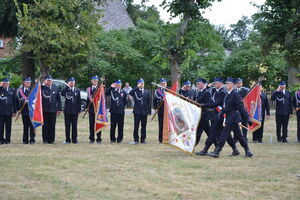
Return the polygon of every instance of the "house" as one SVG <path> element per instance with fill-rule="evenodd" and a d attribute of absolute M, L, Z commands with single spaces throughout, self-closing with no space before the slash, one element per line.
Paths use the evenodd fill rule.
<path fill-rule="evenodd" d="M 0 37 L 0 58 L 4 58 L 9 57 L 12 55 L 10 51 L 11 49 L 9 45 L 9 43 L 10 43 L 12 39 L 10 38 L 8 38 Z"/>
<path fill-rule="evenodd" d="M 134 24 L 126 9 L 126 5 L 120 0 L 109 0 L 105 2 L 100 6 L 97 6 L 98 9 L 101 10 L 103 16 L 101 18 L 98 23 L 103 26 L 104 30 L 106 31 L 123 29 L 127 29 L 135 26 L 134 25 Z"/>

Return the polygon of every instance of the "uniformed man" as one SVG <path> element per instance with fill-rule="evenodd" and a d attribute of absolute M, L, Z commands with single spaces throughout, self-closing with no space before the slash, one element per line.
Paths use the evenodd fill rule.
<path fill-rule="evenodd" d="M 21 113 L 22 114 L 23 130 L 23 144 L 28 144 L 28 141 L 30 144 L 34 144 L 35 142 L 35 135 L 34 128 L 29 116 L 29 112 L 28 105 L 22 106 L 25 104 L 27 104 L 27 99 L 31 91 L 31 87 L 30 89 L 31 83 L 31 78 L 29 77 L 23 79 L 23 85 L 22 87 L 18 89 L 17 93 L 18 101 L 18 110 L 19 110 L 23 107 L 23 109 Z M 30 140 L 29 138 L 30 136 Z"/>
<path fill-rule="evenodd" d="M 224 118 L 220 113 L 221 112 L 225 96 L 226 96 L 227 92 L 223 87 L 223 79 L 218 77 L 214 78 L 214 88 L 212 88 L 211 92 L 213 96 L 212 97 L 212 103 L 202 104 L 201 105 L 202 108 L 210 108 L 212 109 L 211 114 L 211 119 L 212 123 L 209 136 L 205 142 L 205 146 L 201 151 L 196 153 L 197 155 L 204 156 L 207 154 L 208 150 L 213 143 L 216 145 L 219 138 L 221 132 L 223 128 L 223 124 Z M 233 150 L 232 154 L 230 155 L 235 156 L 236 156 L 240 154 L 236 146 L 235 142 L 230 134 L 226 140 Z"/>
<path fill-rule="evenodd" d="M 238 77 L 235 81 L 236 90 L 238 94 L 243 98 L 241 99 L 245 98 L 250 89 L 243 86 L 243 79 L 239 78 Z M 243 128 L 242 129 L 243 134 L 246 139 L 247 140 L 248 140 L 247 137 L 247 129 Z M 242 125 L 247 127 L 247 123 L 246 121 L 242 121 Z M 237 140 L 236 136 L 235 139 Z"/>
<path fill-rule="evenodd" d="M 111 143 L 122 143 L 123 139 L 124 122 L 125 110 L 126 103 L 127 99 L 127 94 L 122 88 L 122 81 L 120 80 L 116 80 L 111 86 L 111 87 L 106 90 L 106 95 L 111 97 L 110 98 L 110 110 L 111 116 L 110 118 L 111 122 L 110 133 L 110 137 Z M 116 139 L 115 132 L 116 128 L 118 125 L 118 136 Z"/>
<path fill-rule="evenodd" d="M 44 124 L 42 128 L 42 133 L 43 143 L 53 144 L 55 141 L 55 132 L 56 120 L 57 116 L 61 114 L 62 109 L 61 104 L 61 98 L 58 89 L 55 85 L 53 85 L 52 77 L 51 75 L 47 75 L 43 84 L 41 88 L 42 92 L 42 100 L 43 112 Z"/>
<path fill-rule="evenodd" d="M 81 111 L 81 105 L 80 100 L 81 102 L 80 89 L 76 87 L 75 86 L 75 79 L 76 78 L 72 77 L 67 80 L 67 85 L 61 93 L 61 95 L 65 97 L 64 115 L 65 125 L 65 132 L 66 140 L 63 142 L 66 144 L 70 144 L 71 142 L 75 144 L 77 144 L 78 143 L 77 138 L 78 133 L 77 128 L 78 120 L 78 116 Z M 70 137 L 70 133 L 71 127 L 72 125 L 72 137 Z"/>
<path fill-rule="evenodd" d="M 267 94 L 263 92 L 263 88 L 261 84 L 260 86 L 260 90 L 261 106 L 261 113 L 262 117 L 261 126 L 260 128 L 253 132 L 253 142 L 263 143 L 263 139 L 264 123 L 266 117 L 266 115 L 268 120 L 270 116 L 270 111 L 269 104 L 267 96 Z"/>
<path fill-rule="evenodd" d="M 162 88 L 157 88 L 154 93 L 153 104 L 154 108 L 157 112 L 158 116 L 159 132 L 158 137 L 159 143 L 162 143 L 163 135 L 163 127 L 164 109 L 163 101 L 164 95 L 164 89 Z M 166 88 L 167 86 L 167 80 L 163 78 L 161 78 L 159 82 L 159 83 L 161 86 Z"/>
<path fill-rule="evenodd" d="M 211 95 L 208 91 L 206 87 L 207 87 L 207 81 L 205 80 L 206 79 L 200 78 L 196 80 L 197 91 L 195 94 L 194 99 L 197 103 L 201 104 L 205 104 L 212 103 Z M 201 118 L 198 125 L 197 130 L 195 147 L 199 142 L 203 131 L 204 130 L 208 137 L 210 132 L 209 115 L 209 111 L 206 109 L 202 109 Z"/>
<path fill-rule="evenodd" d="M 229 136 L 231 131 L 235 131 L 236 136 L 241 145 L 245 150 L 245 156 L 248 157 L 252 157 L 253 155 L 249 148 L 248 143 L 244 136 L 243 136 L 239 127 L 240 119 L 241 118 L 248 122 L 249 125 L 252 125 L 252 123 L 246 110 L 245 110 L 241 96 L 234 90 L 235 85 L 234 84 L 234 79 L 230 78 L 229 77 L 226 81 L 227 94 L 224 99 L 223 106 L 223 108 L 220 114 L 221 115 L 225 114 L 224 127 L 222 131 L 221 132 L 217 147 L 214 151 L 206 155 L 213 157 L 219 157 L 219 153 L 221 152 L 223 147 L 225 144 L 225 142 Z"/>
<path fill-rule="evenodd" d="M 194 92 L 191 88 L 191 82 L 189 81 L 187 81 L 183 83 L 183 87 L 179 90 L 179 94 L 186 97 L 190 99 L 192 99 L 194 95 Z"/>
<path fill-rule="evenodd" d="M 300 142 L 300 90 L 299 90 L 295 92 L 295 97 L 294 95 L 293 103 L 297 117 L 297 140 L 299 144 Z"/>
<path fill-rule="evenodd" d="M 290 115 L 293 113 L 292 102 L 292 97 L 290 93 L 286 88 L 286 84 L 284 81 L 280 82 L 278 88 L 273 93 L 271 97 L 271 101 L 275 101 L 276 105 L 276 110 L 275 114 L 276 120 L 276 125 L 277 141 L 280 142 L 284 143 L 288 143 L 287 136 L 288 138 L 288 124 Z M 282 129 L 282 134 L 281 132 Z"/>
<path fill-rule="evenodd" d="M 3 78 L 2 81 L 2 85 L 0 88 L 0 144 L 9 144 L 11 141 L 11 135 L 12 119 L 16 114 L 16 107 L 17 109 L 16 102 L 17 104 L 16 99 L 15 90 L 9 87 L 10 81 L 9 83 L 9 78 Z M 4 139 L 4 126 L 5 128 L 6 133 Z"/>
<path fill-rule="evenodd" d="M 89 109 L 89 127 L 90 133 L 89 137 L 90 143 L 91 144 L 95 142 L 95 113 L 93 104 L 91 103 L 98 88 L 99 79 L 97 75 L 96 75 L 90 78 L 91 84 L 91 86 L 87 88 L 88 99 L 87 100 L 87 104 L 90 105 L 88 109 Z M 102 140 L 101 136 L 102 132 L 101 131 L 97 133 L 96 132 L 97 138 L 96 140 L 97 144 L 101 144 Z"/>
<path fill-rule="evenodd" d="M 130 95 L 134 98 L 134 106 L 133 110 L 134 118 L 134 130 L 133 135 L 134 141 L 129 143 L 132 144 L 138 144 L 139 142 L 139 137 L 138 133 L 139 129 L 139 125 L 141 124 L 141 138 L 140 142 L 144 144 L 146 143 L 146 136 L 147 116 L 152 114 L 151 113 L 151 98 L 149 90 L 144 89 L 144 81 L 142 78 L 137 81 L 137 87 L 130 91 Z"/>

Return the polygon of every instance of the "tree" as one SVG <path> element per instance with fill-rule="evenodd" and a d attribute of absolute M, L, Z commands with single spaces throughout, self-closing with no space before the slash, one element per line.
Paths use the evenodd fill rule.
<path fill-rule="evenodd" d="M 99 17 L 95 9 L 94 1 L 90 0 L 83 1 L 79 0 L 52 0 L 46 1 L 38 0 L 33 4 L 23 4 L 23 9 L 18 12 L 19 28 L 19 35 L 21 39 L 20 51 L 24 53 L 32 52 L 32 55 L 40 67 L 40 72 L 43 77 L 51 71 L 53 72 L 58 71 L 62 74 L 67 72 L 72 74 L 79 66 L 87 62 L 90 49 L 92 48 L 94 36 L 99 29 L 99 25 L 97 25 Z"/>
<path fill-rule="evenodd" d="M 288 81 L 291 86 L 300 83 L 300 0 L 266 0 L 265 4 L 260 7 L 260 12 L 254 15 L 255 23 L 255 27 L 261 34 L 263 38 L 262 47 L 267 55 L 274 48 L 279 49 L 279 51 L 284 55 L 288 68 Z"/>
<path fill-rule="evenodd" d="M 165 0 L 162 3 L 168 10 L 171 13 L 172 17 L 176 17 L 182 15 L 183 17 L 180 24 L 177 29 L 177 32 L 175 37 L 171 38 L 170 42 L 169 51 L 169 60 L 171 72 L 172 82 L 174 82 L 179 79 L 180 79 L 180 76 L 181 72 L 179 66 L 180 64 L 178 58 L 179 60 L 180 54 L 180 45 L 185 35 L 185 33 L 189 24 L 192 20 L 202 19 L 202 15 L 201 10 L 204 9 L 208 8 L 215 0 L 173 0 L 169 2 Z"/>

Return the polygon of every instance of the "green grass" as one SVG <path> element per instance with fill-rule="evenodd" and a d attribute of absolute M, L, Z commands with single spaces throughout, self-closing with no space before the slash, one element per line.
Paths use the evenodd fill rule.
<path fill-rule="evenodd" d="M 242 155 L 234 158 L 226 156 L 232 151 L 226 144 L 220 158 L 216 159 L 205 157 L 192 156 L 165 145 L 159 145 L 157 141 L 157 120 L 148 123 L 147 136 L 147 145 L 129 145 L 128 142 L 132 140 L 133 123 L 132 114 L 126 115 L 124 143 L 111 145 L 109 139 L 109 129 L 103 131 L 103 145 L 88 144 L 88 119 L 80 118 L 78 144 L 64 145 L 60 143 L 64 140 L 64 131 L 63 116 L 60 116 L 57 125 L 56 145 L 44 145 L 41 141 L 41 129 L 38 129 L 35 145 L 22 145 L 22 127 L 21 120 L 13 124 L 12 139 L 12 145 L 0 145 L 0 199 L 119 199 L 248 199 L 272 199 L 285 200 L 300 199 L 300 179 L 295 175 L 300 174 L 300 145 L 296 143 L 296 124 L 295 117 L 290 121 L 289 130 L 289 144 L 280 144 L 276 143 L 274 117 L 265 123 L 265 144 L 249 144 L 255 155 L 250 159 L 245 159 L 243 149 L 238 145 Z M 201 149 L 206 138 L 204 134 L 196 151 Z M 273 137 L 273 144 L 268 144 L 270 133 Z"/>

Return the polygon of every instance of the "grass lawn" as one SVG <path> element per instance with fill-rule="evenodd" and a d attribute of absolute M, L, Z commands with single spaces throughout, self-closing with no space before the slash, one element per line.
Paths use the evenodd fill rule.
<path fill-rule="evenodd" d="M 232 157 L 227 156 L 231 151 L 230 147 L 226 144 L 219 160 L 207 157 L 191 156 L 169 146 L 158 144 L 157 140 L 158 130 L 157 119 L 148 123 L 147 136 L 147 145 L 129 145 L 128 142 L 132 140 L 133 122 L 132 114 L 128 114 L 125 118 L 125 134 L 123 143 L 111 145 L 109 139 L 109 129 L 103 131 L 103 144 L 89 144 L 88 137 L 88 117 L 84 120 L 80 118 L 78 144 L 63 145 L 64 135 L 63 115 L 58 118 L 56 137 L 56 145 L 41 144 L 41 128 L 37 130 L 36 145 L 22 145 L 22 127 L 21 120 L 13 124 L 12 137 L 12 145 L 0 145 L 0 199 L 111 199 L 236 199 L 267 200 L 272 199 L 285 200 L 300 199 L 300 180 L 297 176 L 300 172 L 300 144 L 296 143 L 296 121 L 294 116 L 289 125 L 289 144 L 280 144 L 276 142 L 274 116 L 266 122 L 264 144 L 249 143 L 251 148 L 255 155 L 250 159 L 244 158 L 244 152 L 241 146 L 238 146 L 242 156 Z M 206 138 L 206 134 L 202 135 L 200 146 L 196 147 L 196 151 L 201 149 Z M 269 135 L 273 136 L 273 144 L 269 144 Z"/>

